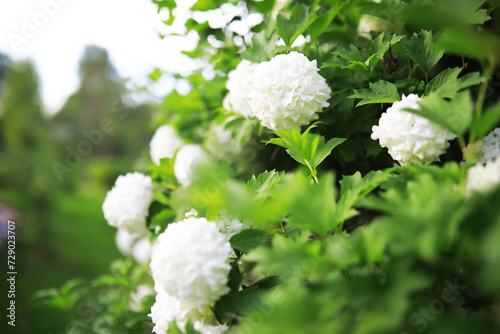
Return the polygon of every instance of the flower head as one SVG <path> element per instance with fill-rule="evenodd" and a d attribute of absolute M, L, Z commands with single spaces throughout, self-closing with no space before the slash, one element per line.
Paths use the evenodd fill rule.
<path fill-rule="evenodd" d="M 485 164 L 479 163 L 470 168 L 467 172 L 467 179 L 466 188 L 469 193 L 474 192 L 487 192 L 491 190 L 500 184 L 500 158 L 489 162 Z"/>
<path fill-rule="evenodd" d="M 150 177 L 137 172 L 133 173 L 128 173 L 124 176 L 122 175 L 118 177 L 113 188 L 108 192 L 103 205 L 103 212 L 106 219 L 111 226 L 124 229 L 131 233 L 144 233 L 146 229 L 145 223 L 149 207 L 153 197 L 152 182 Z"/>
<path fill-rule="evenodd" d="M 322 107 L 327 107 L 331 91 L 324 78 L 319 75 L 316 60 L 310 61 L 302 54 L 295 51 L 285 55 L 278 55 L 269 61 L 260 63 L 255 70 L 249 96 L 249 103 L 255 116 L 260 119 L 263 125 L 273 130 L 292 129 L 298 129 L 303 125 L 307 124 L 318 117 L 317 113 L 322 111 Z"/>
<path fill-rule="evenodd" d="M 197 165 L 202 161 L 206 160 L 206 156 L 200 145 L 189 144 L 182 147 L 177 154 L 174 164 L 174 172 L 177 179 L 185 188 L 190 185 L 195 178 L 194 171 Z"/>
<path fill-rule="evenodd" d="M 215 223 L 202 218 L 189 217 L 179 222 L 170 224 L 165 231 L 159 237 L 153 248 L 152 257 L 150 265 L 153 278 L 157 285 L 171 295 L 198 308 L 211 305 L 229 290 L 226 284 L 230 266 L 228 262 L 228 258 L 232 251 L 229 241 L 229 236 L 221 233 Z"/>
<path fill-rule="evenodd" d="M 229 72 L 226 87 L 229 91 L 224 100 L 224 108 L 228 109 L 247 117 L 253 117 L 252 110 L 248 102 L 248 97 L 250 90 L 254 72 L 257 65 L 246 60 L 242 60 L 238 65 L 235 70 Z"/>
<path fill-rule="evenodd" d="M 160 160 L 163 158 L 173 158 L 176 151 L 184 145 L 183 141 L 177 134 L 177 133 L 173 127 L 169 125 L 163 125 L 158 128 L 152 138 L 150 144 L 150 153 L 152 161 L 157 165 L 160 165 Z"/>
<path fill-rule="evenodd" d="M 483 139 L 479 148 L 479 152 L 480 162 L 486 163 L 497 160 L 500 156 L 500 128 L 496 128 L 487 135 Z"/>
<path fill-rule="evenodd" d="M 457 137 L 452 132 L 441 126 L 432 122 L 426 118 L 404 111 L 404 109 L 412 109 L 417 110 L 421 107 L 416 103 L 422 99 L 417 96 L 419 95 L 411 94 L 406 97 L 404 94 L 401 101 L 394 102 L 392 106 L 381 116 L 378 126 L 373 126 L 371 138 L 374 140 L 378 139 L 382 147 L 387 147 L 390 155 L 393 159 L 398 161 L 403 166 L 413 164 L 422 164 L 428 162 L 438 161 L 440 155 L 444 153 L 446 149 L 449 145 L 448 141 Z"/>

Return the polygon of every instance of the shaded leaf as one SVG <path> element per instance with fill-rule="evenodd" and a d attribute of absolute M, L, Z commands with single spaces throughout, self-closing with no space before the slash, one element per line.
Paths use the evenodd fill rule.
<path fill-rule="evenodd" d="M 442 57 L 445 51 L 441 50 L 437 50 L 433 45 L 433 37 L 431 31 L 421 30 L 418 34 L 414 33 L 413 37 L 409 40 L 403 40 L 402 42 L 403 46 L 407 52 L 407 55 L 418 64 L 419 67 L 427 74 L 437 63 Z"/>
<path fill-rule="evenodd" d="M 351 98 L 358 98 L 362 100 L 356 105 L 356 107 L 368 104 L 377 103 L 392 103 L 400 100 L 400 96 L 395 85 L 392 83 L 385 81 L 381 80 L 377 82 L 369 84 L 370 89 L 364 89 L 354 90 L 354 94 L 348 97 Z"/>

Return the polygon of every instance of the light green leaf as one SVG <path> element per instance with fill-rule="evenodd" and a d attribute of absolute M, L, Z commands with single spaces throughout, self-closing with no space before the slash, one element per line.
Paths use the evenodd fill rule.
<path fill-rule="evenodd" d="M 356 107 L 368 104 L 377 103 L 392 103 L 400 100 L 400 96 L 394 84 L 386 81 L 381 80 L 377 82 L 369 84 L 370 89 L 365 89 L 355 90 L 353 95 L 349 96 L 349 98 L 357 98 L 362 99 L 356 106 Z"/>
<path fill-rule="evenodd" d="M 419 67 L 427 74 L 437 63 L 442 57 L 445 51 L 441 50 L 436 50 L 433 44 L 433 37 L 431 31 L 421 30 L 418 34 L 414 33 L 413 37 L 409 40 L 403 40 L 402 43 L 407 52 L 407 55 L 418 64 Z"/>
<path fill-rule="evenodd" d="M 249 193 L 254 195 L 254 199 L 264 198 L 269 195 L 269 189 L 276 185 L 280 183 L 284 176 L 284 172 L 277 172 L 274 170 L 270 171 L 266 171 L 259 174 L 256 178 L 254 174 L 251 179 L 247 183 L 246 188 Z"/>

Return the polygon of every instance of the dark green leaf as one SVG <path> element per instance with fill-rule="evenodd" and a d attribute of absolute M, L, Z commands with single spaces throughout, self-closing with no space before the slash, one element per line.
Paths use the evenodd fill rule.
<path fill-rule="evenodd" d="M 497 103 L 484 111 L 482 115 L 474 120 L 471 126 L 477 136 L 482 137 L 489 133 L 492 130 L 497 127 L 500 121 L 500 102 Z"/>
<path fill-rule="evenodd" d="M 241 251 L 247 253 L 254 248 L 260 245 L 267 237 L 268 233 L 262 230 L 258 229 L 246 229 L 234 235 L 230 238 L 230 242 L 232 247 Z"/>
<path fill-rule="evenodd" d="M 472 121 L 473 113 L 473 102 L 468 92 L 464 91 L 456 94 L 452 100 L 448 101 L 435 94 L 432 94 L 419 101 L 420 110 L 405 109 L 405 111 L 411 112 L 429 119 L 433 122 L 442 126 L 448 129 L 457 135 L 461 135 L 467 131 Z"/>
<path fill-rule="evenodd" d="M 462 68 L 454 67 L 456 68 L 448 68 L 437 75 L 434 79 L 430 81 L 426 88 L 425 93 L 427 95 L 431 94 L 431 93 L 442 97 L 446 97 L 450 98 L 454 96 L 458 91 L 468 87 L 476 85 L 484 81 L 484 78 L 477 72 L 470 73 L 458 79 L 458 77 L 462 70 Z"/>
<path fill-rule="evenodd" d="M 308 14 L 308 10 L 305 5 L 301 4 L 293 7 L 289 20 L 283 12 L 279 13 L 276 24 L 277 26 L 277 32 L 280 37 L 284 40 L 286 46 L 290 48 L 294 41 L 299 36 L 315 21 L 317 17 L 315 13 L 311 15 Z"/>
<path fill-rule="evenodd" d="M 413 37 L 409 40 L 403 40 L 402 43 L 407 52 L 407 55 L 416 62 L 421 69 L 427 74 L 434 67 L 444 54 L 444 51 L 440 50 L 436 50 L 433 44 L 433 37 L 431 31 L 422 30 L 418 34 L 414 33 Z"/>
<path fill-rule="evenodd" d="M 313 40 L 316 39 L 325 31 L 336 16 L 341 8 L 343 7 L 344 3 L 337 3 L 331 7 L 328 11 L 320 16 L 311 24 L 307 30 L 307 33 L 311 36 Z"/>

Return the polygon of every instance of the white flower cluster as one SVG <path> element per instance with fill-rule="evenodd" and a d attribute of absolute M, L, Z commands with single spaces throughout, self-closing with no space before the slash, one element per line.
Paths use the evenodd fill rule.
<path fill-rule="evenodd" d="M 152 138 L 150 144 L 150 153 L 152 161 L 157 165 L 160 165 L 160 160 L 164 158 L 168 158 L 170 159 L 174 157 L 176 151 L 184 145 L 183 141 L 178 135 L 176 131 L 172 126 L 168 125 L 163 125 L 158 128 Z"/>
<path fill-rule="evenodd" d="M 404 111 L 404 109 L 411 109 L 418 110 L 420 107 L 417 102 L 421 100 L 416 94 L 411 94 L 406 97 L 404 94 L 401 101 L 394 102 L 392 106 L 381 116 L 378 126 L 373 126 L 371 138 L 374 140 L 378 139 L 382 147 L 387 147 L 391 157 L 402 165 L 421 164 L 428 162 L 439 161 L 439 156 L 443 154 L 449 145 L 448 141 L 453 139 L 457 136 L 442 126 L 434 123 L 423 117 Z"/>
<path fill-rule="evenodd" d="M 225 109 L 232 109 L 236 112 L 248 117 L 254 116 L 261 120 L 262 125 L 274 130 L 291 129 L 299 129 L 301 125 L 306 125 L 318 117 L 317 113 L 329 105 L 327 101 L 330 97 L 331 91 L 325 79 L 319 75 L 316 60 L 310 61 L 302 54 L 295 51 L 285 55 L 278 55 L 269 61 L 258 64 L 253 64 L 245 60 L 240 63 L 236 69 L 228 74 L 227 87 L 229 91 L 224 102 Z"/>
<path fill-rule="evenodd" d="M 485 163 L 493 161 L 500 157 L 500 128 L 497 128 L 492 131 L 486 136 L 484 138 L 481 143 L 478 154 L 480 158 L 480 162 Z"/>
<path fill-rule="evenodd" d="M 195 328 L 203 333 L 221 333 L 227 330 L 226 326 L 217 325 L 209 308 L 223 295 L 230 291 L 227 284 L 230 267 L 228 263 L 228 258 L 232 251 L 229 241 L 229 236 L 219 232 L 219 227 L 213 222 L 208 221 L 204 218 L 193 217 L 197 211 L 191 211 L 188 218 L 176 223 L 169 224 L 164 233 L 160 234 L 157 242 L 154 246 L 150 266 L 157 293 L 156 302 L 151 311 L 151 317 L 154 324 L 154 333 L 165 333 L 169 323 L 174 320 L 182 329 L 189 320 L 193 321 Z"/>
<path fill-rule="evenodd" d="M 479 163 L 470 168 L 467 172 L 467 179 L 466 188 L 468 193 L 475 192 L 487 192 L 491 190 L 500 184 L 500 158 L 489 162 L 485 164 Z"/>
<path fill-rule="evenodd" d="M 324 78 L 319 75 L 316 60 L 310 61 L 302 54 L 295 51 L 285 55 L 278 55 L 269 61 L 260 63 L 255 70 L 252 82 L 252 88 L 249 95 L 249 101 L 253 115 L 262 121 L 262 125 L 274 130 L 291 129 L 299 129 L 301 125 L 306 125 L 318 117 L 317 113 L 322 111 L 322 107 L 327 107 L 331 91 Z"/>
<path fill-rule="evenodd" d="M 253 117 L 252 110 L 248 102 L 249 94 L 254 72 L 258 65 L 250 62 L 246 60 L 242 60 L 238 65 L 235 70 L 228 72 L 228 79 L 226 86 L 229 92 L 223 101 L 224 109 L 231 110 L 246 117 Z"/>
<path fill-rule="evenodd" d="M 177 179 L 179 183 L 180 183 L 185 187 L 189 186 L 195 179 L 195 170 L 198 164 L 207 161 L 207 157 L 200 145 L 191 144 L 187 144 L 181 148 L 177 154 L 174 164 L 174 172 Z"/>
<path fill-rule="evenodd" d="M 131 233 L 123 229 L 118 229 L 115 239 L 118 248 L 122 254 L 129 256 L 133 256 L 135 260 L 139 263 L 143 264 L 147 262 L 150 258 L 151 248 L 151 244 L 147 235 L 143 235 L 139 234 Z"/>
<path fill-rule="evenodd" d="M 103 205 L 103 212 L 106 219 L 110 225 L 118 228 L 127 230 L 128 232 L 141 234 L 146 231 L 146 218 L 148 214 L 148 210 L 153 198 L 152 182 L 150 177 L 137 172 L 133 173 L 128 173 L 124 176 L 122 175 L 118 177 L 113 188 L 108 192 Z"/>

